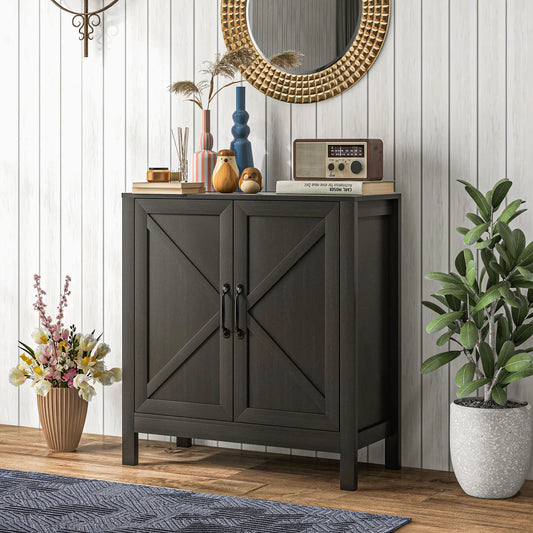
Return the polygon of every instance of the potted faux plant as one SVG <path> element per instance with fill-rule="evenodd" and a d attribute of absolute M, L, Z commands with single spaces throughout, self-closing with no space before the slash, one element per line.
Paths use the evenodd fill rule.
<path fill-rule="evenodd" d="M 527 244 L 524 233 L 519 229 L 511 229 L 510 224 L 526 210 L 520 208 L 523 200 L 505 201 L 513 182 L 503 178 L 486 195 L 467 182 L 459 180 L 477 206 L 478 213 L 467 213 L 466 217 L 472 224 L 472 228 L 458 227 L 466 248 L 460 251 L 455 260 L 456 272 L 445 273 L 435 272 L 426 275 L 426 279 L 440 281 L 442 288 L 431 296 L 436 301 L 423 301 L 424 305 L 437 314 L 427 325 L 427 333 L 443 332 L 436 342 L 439 347 L 447 347 L 446 351 L 430 357 L 421 365 L 422 374 L 428 373 L 460 357 L 465 361 L 455 376 L 458 399 L 451 404 L 450 419 L 450 445 L 453 468 L 460 485 L 467 494 L 483 498 L 507 498 L 515 495 L 523 484 L 530 463 L 532 436 L 531 405 L 508 398 L 508 388 L 512 383 L 533 375 L 532 350 L 527 344 L 533 334 L 533 243 Z M 474 396 L 477 390 L 481 392 L 481 397 Z"/>
<path fill-rule="evenodd" d="M 88 403 L 96 393 L 93 383 L 98 382 L 105 386 L 121 380 L 121 368 L 107 369 L 104 360 L 110 349 L 107 344 L 98 342 L 99 338 L 94 338 L 94 333 L 83 335 L 77 332 L 75 325 L 65 328 L 63 324 L 64 312 L 70 292 L 70 277 L 66 276 L 65 282 L 58 307 L 58 313 L 55 323 L 46 313 L 46 305 L 42 297 L 47 293 L 41 288 L 40 276 L 34 275 L 37 302 L 33 306 L 39 313 L 41 327 L 32 334 L 32 339 L 36 345 L 35 349 L 19 340 L 20 348 L 23 352 L 18 365 L 11 369 L 9 379 L 13 385 L 19 386 L 27 381 L 31 382 L 37 394 L 38 411 L 46 442 L 50 449 L 56 451 L 74 451 L 79 443 L 85 422 Z"/>

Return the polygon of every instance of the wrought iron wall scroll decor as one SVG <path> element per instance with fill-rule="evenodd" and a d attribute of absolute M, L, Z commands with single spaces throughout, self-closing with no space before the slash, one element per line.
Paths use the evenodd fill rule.
<path fill-rule="evenodd" d="M 79 39 L 84 43 L 84 57 L 88 57 L 88 48 L 89 40 L 93 39 L 94 28 L 101 24 L 101 19 L 100 14 L 108 9 L 118 2 L 120 0 L 113 0 L 102 8 L 93 11 L 89 11 L 89 0 L 84 0 L 84 12 L 77 12 L 67 8 L 60 4 L 59 0 L 51 0 L 54 4 L 64 11 L 73 15 L 72 21 L 72 25 L 77 28 L 80 35 Z"/>

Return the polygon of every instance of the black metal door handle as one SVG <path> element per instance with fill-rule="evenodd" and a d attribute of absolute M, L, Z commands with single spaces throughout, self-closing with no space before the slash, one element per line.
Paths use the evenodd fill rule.
<path fill-rule="evenodd" d="M 245 335 L 245 331 L 240 328 L 239 321 L 239 297 L 244 291 L 244 287 L 242 284 L 238 284 L 236 288 L 235 303 L 235 334 L 238 339 L 243 339 Z"/>
<path fill-rule="evenodd" d="M 221 326 L 222 336 L 225 338 L 229 338 L 231 334 L 230 329 L 226 327 L 225 322 L 225 305 L 226 295 L 229 295 L 230 290 L 230 286 L 227 282 L 222 286 L 221 307 Z"/>

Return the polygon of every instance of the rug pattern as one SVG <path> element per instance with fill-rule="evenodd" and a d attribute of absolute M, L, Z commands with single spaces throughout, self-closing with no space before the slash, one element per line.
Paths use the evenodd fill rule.
<path fill-rule="evenodd" d="M 163 533 L 175 532 L 196 533 L 315 533 L 389 533 L 410 522 L 408 518 L 289 504 L 273 501 L 214 495 L 151 486 L 126 484 L 66 477 L 40 473 L 4 470 L 0 469 L 0 532 L 5 533 Z"/>

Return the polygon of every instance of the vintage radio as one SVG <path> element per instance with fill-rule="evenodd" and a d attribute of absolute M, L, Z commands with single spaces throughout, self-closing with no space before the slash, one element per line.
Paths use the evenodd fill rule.
<path fill-rule="evenodd" d="M 293 149 L 293 179 L 298 180 L 348 180 L 352 181 L 373 180 L 383 180 L 383 142 L 379 139 L 295 139 Z"/>

